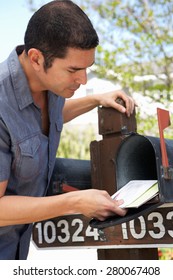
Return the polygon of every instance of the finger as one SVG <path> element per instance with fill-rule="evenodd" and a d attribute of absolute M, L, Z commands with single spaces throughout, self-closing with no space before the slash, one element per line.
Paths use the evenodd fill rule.
<path fill-rule="evenodd" d="M 128 116 L 128 117 L 133 113 L 134 107 L 134 103 L 132 98 L 130 97 L 129 96 L 126 100 L 126 113 Z"/>
<path fill-rule="evenodd" d="M 124 107 L 121 101 L 121 103 L 118 102 L 118 103 L 121 107 L 118 106 L 120 112 L 126 112 L 127 116 L 131 116 L 129 115 L 133 112 L 134 106 L 134 102 L 132 98 L 127 95 L 124 91 L 119 91 L 121 92 L 118 92 L 119 97 L 118 98 L 116 101 L 120 98 L 121 99 L 124 101 Z M 124 109 L 125 107 L 125 111 Z"/>
<path fill-rule="evenodd" d="M 118 199 L 120 200 L 113 200 L 115 201 L 117 206 L 119 206 L 123 204 L 124 202 L 124 200 L 122 199 Z"/>
<path fill-rule="evenodd" d="M 112 107 L 122 113 L 126 113 L 127 112 L 127 108 L 126 108 L 122 105 L 121 105 L 116 102 L 114 102 L 113 104 L 112 102 Z"/>
<path fill-rule="evenodd" d="M 129 117 L 134 111 L 135 106 L 135 102 L 132 97 L 128 97 L 128 99 L 126 101 L 126 113 L 128 116 Z"/>
<path fill-rule="evenodd" d="M 123 209 L 119 207 L 115 207 L 115 209 L 114 213 L 121 216 L 125 216 L 127 213 L 127 209 Z"/>

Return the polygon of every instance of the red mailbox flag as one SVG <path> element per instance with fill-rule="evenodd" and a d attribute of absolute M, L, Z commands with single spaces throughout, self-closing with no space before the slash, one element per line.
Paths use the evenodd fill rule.
<path fill-rule="evenodd" d="M 171 122 L 170 121 L 169 111 L 163 109 L 157 108 L 158 123 L 160 136 L 161 151 L 162 155 L 162 163 L 163 167 L 167 167 L 169 166 L 167 153 L 164 139 L 164 135 L 163 130 L 169 126 L 170 126 Z"/>

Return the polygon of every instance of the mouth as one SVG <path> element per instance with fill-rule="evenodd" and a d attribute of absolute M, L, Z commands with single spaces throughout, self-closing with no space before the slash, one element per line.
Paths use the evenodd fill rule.
<path fill-rule="evenodd" d="M 75 92 L 79 87 L 80 86 L 73 88 L 69 88 L 69 90 Z"/>

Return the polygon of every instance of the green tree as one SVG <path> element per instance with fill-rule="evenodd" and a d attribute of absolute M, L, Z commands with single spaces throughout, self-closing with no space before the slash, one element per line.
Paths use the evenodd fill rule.
<path fill-rule="evenodd" d="M 105 77 L 106 76 L 115 80 L 121 80 L 121 84 L 133 90 L 142 90 L 146 94 L 150 93 L 155 90 L 166 93 L 169 100 L 170 96 L 169 94 L 172 89 L 173 83 L 172 79 L 173 47 L 173 2 L 169 0 L 135 0 L 129 1 L 125 0 L 117 1 L 113 0 L 97 1 L 86 0 L 84 4 L 86 10 L 94 9 L 100 19 L 95 24 L 101 35 L 101 45 L 98 49 L 99 57 L 98 55 L 97 61 L 99 74 Z M 147 80 L 143 79 L 140 83 L 135 80 L 136 75 L 140 76 L 153 75 L 157 78 L 157 84 L 155 80 Z M 161 99 L 157 95 L 156 99 Z M 113 71 L 107 71 L 107 69 L 111 70 Z"/>
<path fill-rule="evenodd" d="M 60 144 L 57 152 L 57 156 L 67 158 L 81 159 L 85 159 L 89 160 L 90 158 L 90 142 L 96 139 L 96 133 L 94 127 L 90 124 L 80 128 L 82 127 L 76 127 L 66 126 L 62 132 Z"/>
<path fill-rule="evenodd" d="M 87 0 L 82 4 L 86 11 L 93 9 L 97 15 L 95 25 L 100 34 L 101 43 L 98 49 L 97 64 L 97 73 L 102 77 L 111 79 L 115 82 L 120 82 L 122 86 L 127 88 L 132 95 L 136 91 L 142 95 L 150 97 L 151 101 L 163 103 L 166 108 L 170 109 L 170 104 L 173 100 L 173 50 L 173 2 L 169 0 L 134 0 L 130 1 L 126 0 L 106 0 L 104 1 L 98 0 L 93 3 L 91 0 Z M 150 134 L 154 135 L 158 134 L 157 115 L 151 116 L 146 113 L 145 117 L 141 116 L 140 111 L 137 115 L 138 131 L 143 134 Z M 170 128 L 165 135 L 170 138 L 172 134 Z"/>

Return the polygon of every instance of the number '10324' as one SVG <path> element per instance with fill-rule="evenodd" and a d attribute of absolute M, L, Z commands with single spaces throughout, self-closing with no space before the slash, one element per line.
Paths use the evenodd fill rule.
<path fill-rule="evenodd" d="M 99 240 L 99 235 L 97 229 L 92 229 L 89 225 L 85 230 L 84 228 L 84 224 L 82 220 L 78 218 L 75 218 L 70 222 L 64 219 L 60 220 L 56 223 L 52 221 L 46 221 L 45 223 L 41 223 L 41 222 L 37 223 L 35 227 L 37 229 L 38 233 L 38 244 L 43 244 L 45 241 L 47 244 L 51 244 L 57 241 L 61 243 L 74 242 L 83 242 L 85 241 L 85 237 L 89 237 L 97 241 Z M 72 228 L 75 228 L 72 234 Z"/>

